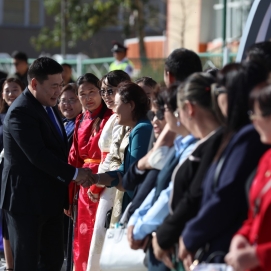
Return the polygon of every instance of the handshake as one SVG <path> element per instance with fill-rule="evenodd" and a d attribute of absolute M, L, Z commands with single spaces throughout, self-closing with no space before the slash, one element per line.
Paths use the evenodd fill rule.
<path fill-rule="evenodd" d="M 91 170 L 88 168 L 78 168 L 78 174 L 75 180 L 75 181 L 77 185 L 81 185 L 85 188 L 89 187 L 94 184 L 97 184 L 98 180 L 98 178 L 97 174 L 93 174 Z"/>

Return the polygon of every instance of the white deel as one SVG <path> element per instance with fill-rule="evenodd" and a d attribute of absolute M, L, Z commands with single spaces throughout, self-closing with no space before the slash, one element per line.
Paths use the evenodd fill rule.
<path fill-rule="evenodd" d="M 90 247 L 87 267 L 86 271 L 99 271 L 100 269 L 99 263 L 100 259 L 101 252 L 103 245 L 106 232 L 105 226 L 105 220 L 107 212 L 113 207 L 116 192 L 116 188 L 105 188 L 101 195 L 97 211 L 93 234 Z M 99 140 L 99 147 L 102 152 L 109 152 L 106 157 L 104 161 L 99 165 L 98 173 L 103 173 L 109 171 L 109 167 L 111 160 L 112 156 L 110 153 L 110 146 L 113 141 L 118 135 L 122 127 L 122 126 L 117 124 L 116 119 L 116 114 L 113 114 L 108 120 L 104 127 Z"/>

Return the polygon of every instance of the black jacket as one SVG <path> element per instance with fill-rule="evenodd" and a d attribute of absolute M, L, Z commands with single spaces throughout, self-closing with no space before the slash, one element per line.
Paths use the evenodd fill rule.
<path fill-rule="evenodd" d="M 213 253 L 218 251 L 227 253 L 229 248 L 232 237 L 241 226 L 243 222 L 247 217 L 248 208 L 245 187 L 247 179 L 258 163 L 260 158 L 269 147 L 261 142 L 259 135 L 251 123 L 241 128 L 237 133 L 233 135 L 227 146 L 223 152 L 219 160 L 215 161 L 211 166 L 208 171 L 202 185 L 203 193 L 200 209 L 196 216 L 188 222 L 182 232 L 183 241 L 189 251 L 194 252 L 208 244 L 209 248 L 205 254 L 203 260 Z M 223 257 L 215 257 L 214 262 L 223 262 Z"/>
<path fill-rule="evenodd" d="M 178 241 L 180 234 L 186 223 L 188 221 L 197 214 L 200 206 L 202 195 L 202 181 L 220 145 L 223 136 L 224 130 L 223 128 L 219 128 L 215 133 L 197 147 L 185 162 L 181 164 L 178 170 L 175 170 L 173 193 L 171 200 L 171 213 L 167 216 L 162 224 L 157 231 L 157 237 L 159 245 L 164 249 L 170 248 L 173 245 Z"/>
<path fill-rule="evenodd" d="M 59 134 L 50 119 L 45 109 L 35 98 L 27 88 L 26 88 L 22 95 L 17 98 L 10 107 L 4 122 L 4 139 L 5 159 L 2 177 L 2 186 L 0 208 L 19 214 L 41 214 L 45 215 L 60 214 L 67 205 L 67 186 L 72 179 L 75 173 L 75 168 L 67 164 L 68 151 L 67 138 L 61 119 L 55 107 L 54 112 L 61 127 L 64 140 Z"/>

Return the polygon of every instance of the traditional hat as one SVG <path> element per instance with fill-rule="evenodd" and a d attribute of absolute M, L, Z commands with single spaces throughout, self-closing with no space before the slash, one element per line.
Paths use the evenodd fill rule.
<path fill-rule="evenodd" d="M 119 43 L 114 41 L 115 42 L 111 42 L 114 44 L 112 50 L 111 48 L 111 52 L 123 52 L 127 51 L 128 48 Z"/>

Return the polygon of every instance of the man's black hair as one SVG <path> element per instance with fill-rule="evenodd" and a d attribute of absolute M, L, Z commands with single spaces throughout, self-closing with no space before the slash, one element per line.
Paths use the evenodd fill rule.
<path fill-rule="evenodd" d="M 23 61 L 27 63 L 28 62 L 28 58 L 26 54 L 23 52 L 18 51 L 14 51 L 12 54 L 12 58 Z"/>
<path fill-rule="evenodd" d="M 177 81 L 182 82 L 190 75 L 196 72 L 202 72 L 202 64 L 200 59 L 198 55 L 194 52 L 190 50 L 184 48 L 180 48 L 173 51 L 168 57 L 165 62 L 165 70 L 173 75 Z"/>
<path fill-rule="evenodd" d="M 65 66 L 71 69 L 72 69 L 72 66 L 70 64 L 66 63 L 62 63 L 61 66 L 64 67 Z"/>
<path fill-rule="evenodd" d="M 61 74 L 63 70 L 62 66 L 57 62 L 53 59 L 48 57 L 40 57 L 33 62 L 29 68 L 27 78 L 28 76 L 28 82 L 30 82 L 33 78 L 37 79 L 40 83 L 43 83 L 43 81 L 48 79 L 48 75 Z"/>

